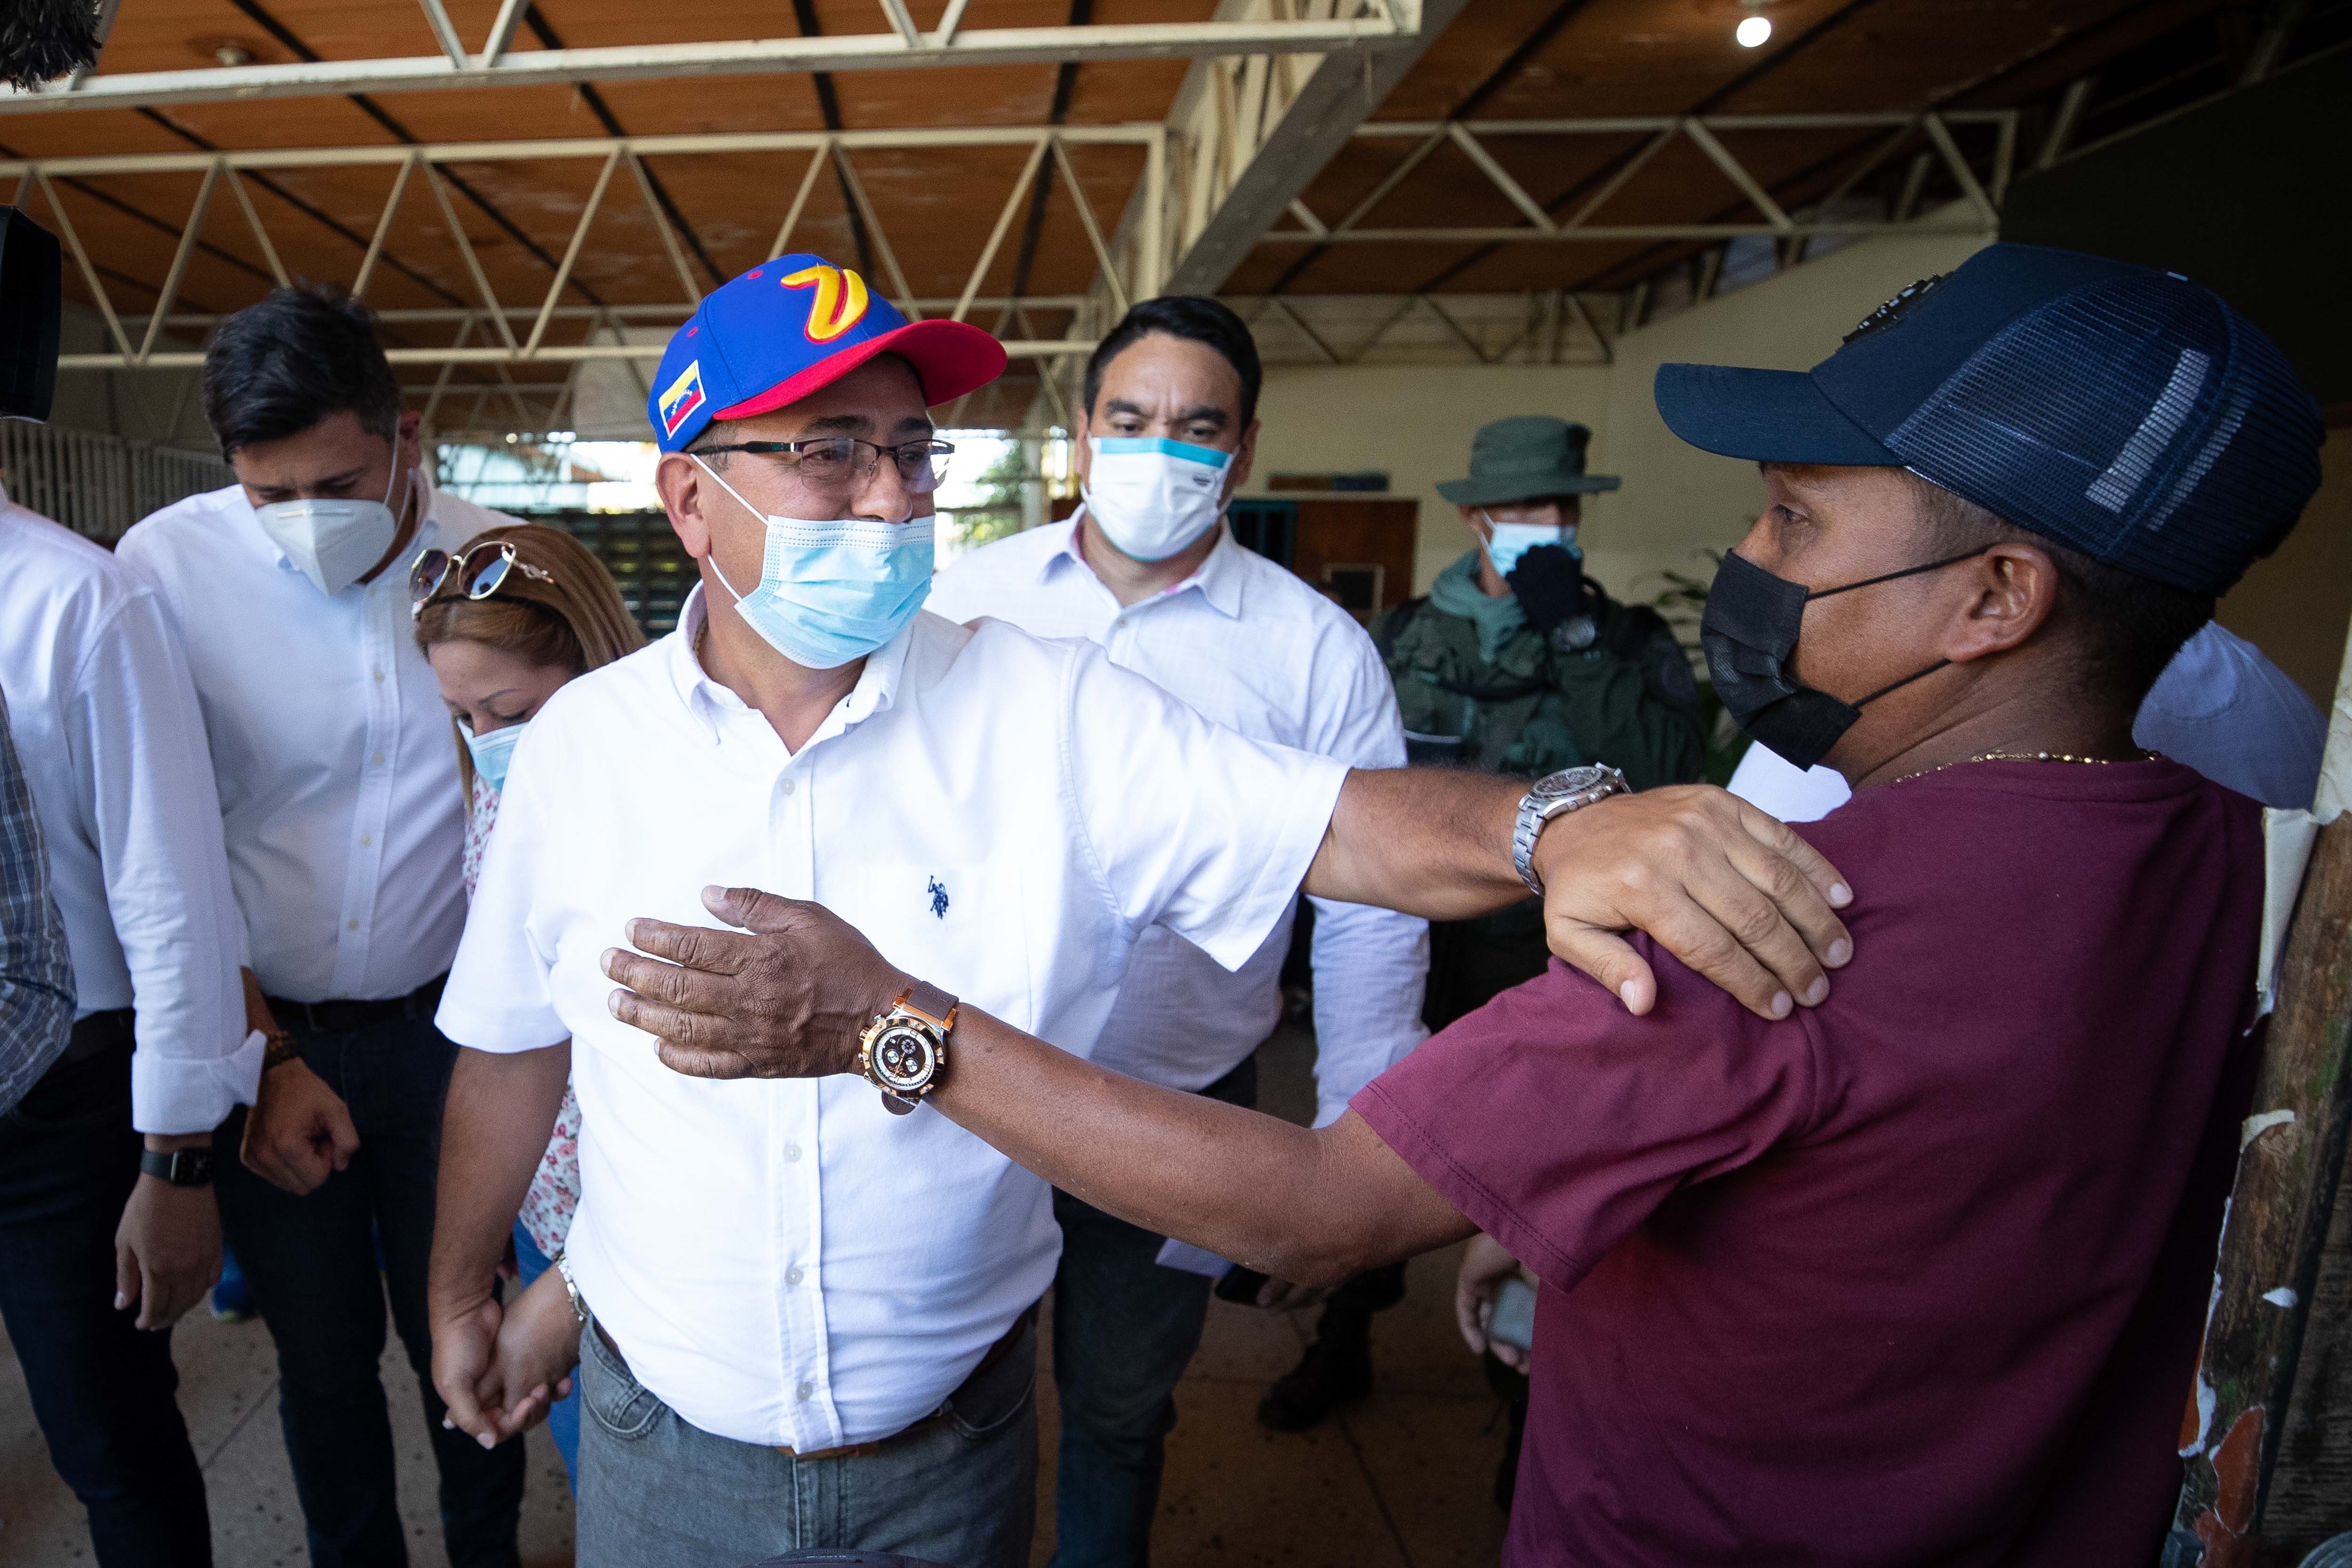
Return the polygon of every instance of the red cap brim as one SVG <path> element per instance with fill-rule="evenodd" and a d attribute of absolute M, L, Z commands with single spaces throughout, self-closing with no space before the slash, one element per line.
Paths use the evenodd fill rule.
<path fill-rule="evenodd" d="M 885 353 L 898 354 L 912 364 L 918 374 L 927 407 L 947 404 L 997 379 L 1006 369 L 1007 357 L 1002 344 L 992 334 L 973 325 L 941 318 L 916 321 L 847 347 L 755 395 L 714 412 L 713 421 L 748 417 L 783 407 L 810 395 Z"/>

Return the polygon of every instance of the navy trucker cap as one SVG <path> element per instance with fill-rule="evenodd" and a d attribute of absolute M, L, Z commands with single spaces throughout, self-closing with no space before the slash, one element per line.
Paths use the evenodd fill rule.
<path fill-rule="evenodd" d="M 2021 527 L 2122 569 L 2192 592 L 2220 595 L 2283 540 L 2319 484 L 2322 415 L 2278 347 L 2212 291 L 2179 275 L 2070 251 L 1999 243 L 1978 252 L 1953 272 L 1911 285 L 1863 321 L 1831 357 L 1805 373 L 1681 363 L 1658 368 L 1654 395 L 1665 424 L 1689 444 L 1724 456 L 1790 464 L 1903 467 Z"/>

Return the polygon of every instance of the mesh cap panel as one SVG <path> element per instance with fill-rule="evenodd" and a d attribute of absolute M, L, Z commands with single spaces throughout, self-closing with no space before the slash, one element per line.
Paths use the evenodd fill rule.
<path fill-rule="evenodd" d="M 2018 524 L 2113 564 L 2185 589 L 2220 594 L 2281 540 L 2318 481 L 2319 412 L 2276 347 L 2211 292 L 2180 279 L 2136 268 L 2074 289 L 2014 319 L 1965 361 L 1886 437 L 1887 447 L 1917 473 Z"/>

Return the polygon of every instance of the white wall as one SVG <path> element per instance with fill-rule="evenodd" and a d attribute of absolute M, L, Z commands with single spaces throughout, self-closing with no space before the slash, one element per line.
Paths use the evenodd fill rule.
<path fill-rule="evenodd" d="M 1675 359 L 1802 370 L 1826 357 L 1856 321 L 1902 288 L 1927 275 L 1950 270 L 1984 242 L 1970 237 L 1931 235 L 1872 238 L 1670 317 L 1618 341 L 1612 365 L 1278 367 L 1268 370 L 1259 408 L 1263 428 L 1251 494 L 1263 494 L 1274 471 L 1387 470 L 1392 493 L 1421 500 L 1414 592 L 1426 592 L 1434 575 L 1469 546 L 1455 510 L 1436 494 L 1435 482 L 1465 474 L 1473 435 L 1486 421 L 1535 412 L 1582 422 L 1594 429 L 1591 471 L 1622 476 L 1620 491 L 1586 500 L 1582 539 L 1591 573 L 1621 598 L 1647 599 L 1659 590 L 1662 567 L 1707 574 L 1702 552 L 1736 543 L 1760 504 L 1761 489 L 1752 466 L 1697 452 L 1670 435 L 1654 411 L 1651 389 L 1657 364 Z"/>

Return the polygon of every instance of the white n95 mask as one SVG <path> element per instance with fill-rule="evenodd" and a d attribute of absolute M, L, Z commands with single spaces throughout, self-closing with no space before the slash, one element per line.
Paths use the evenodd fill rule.
<path fill-rule="evenodd" d="M 885 646 L 919 610 L 929 591 L 934 566 L 934 520 L 929 516 L 896 524 L 869 520 L 808 521 L 761 513 L 697 456 L 698 465 L 765 525 L 766 539 L 761 580 L 749 595 L 737 592 L 711 555 L 711 570 L 733 598 L 739 614 L 753 631 L 785 658 L 811 670 L 840 668 Z"/>
<path fill-rule="evenodd" d="M 384 557 L 398 533 L 398 521 L 388 503 L 400 472 L 394 466 L 383 500 L 313 499 L 271 503 L 254 509 L 262 530 L 287 557 L 324 593 L 331 596 L 342 591 Z"/>
<path fill-rule="evenodd" d="M 1491 531 L 1486 549 L 1497 574 L 1507 578 L 1528 550 L 1542 545 L 1556 544 L 1567 548 L 1572 555 L 1581 559 L 1574 525 L 1559 525 L 1495 521 L 1483 511 L 1479 514 L 1487 520 Z"/>
<path fill-rule="evenodd" d="M 1087 510 L 1114 547 L 1136 561 L 1157 562 L 1176 555 L 1215 525 L 1223 510 L 1223 489 L 1232 453 L 1158 437 L 1090 437 L 1091 458 L 1087 478 L 1082 487 Z"/>

